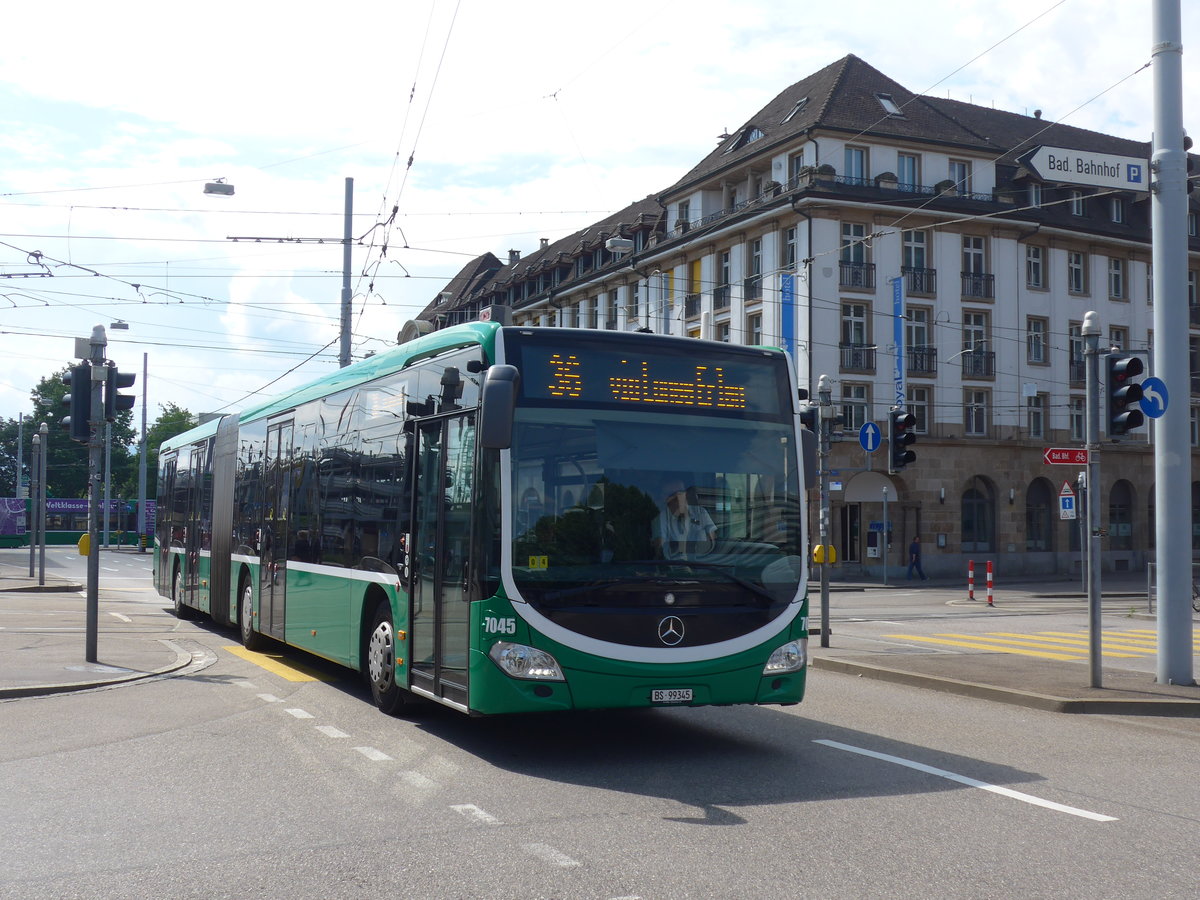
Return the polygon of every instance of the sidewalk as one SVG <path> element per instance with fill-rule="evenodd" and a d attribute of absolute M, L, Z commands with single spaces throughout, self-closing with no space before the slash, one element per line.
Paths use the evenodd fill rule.
<path fill-rule="evenodd" d="M 1156 684 L 1153 672 L 1117 668 L 1111 660 L 1103 660 L 1102 688 L 1091 688 L 1089 665 L 992 652 L 932 652 L 913 647 L 883 646 L 879 641 L 854 636 L 852 621 L 831 616 L 830 647 L 820 647 L 819 585 L 810 584 L 810 622 L 811 690 L 819 691 L 824 672 L 841 673 L 1055 712 L 1200 717 L 1200 687 Z M 100 598 L 97 663 L 85 662 L 85 587 L 48 571 L 43 586 L 28 576 L 28 551 L 0 549 L 0 701 L 128 683 L 176 671 L 192 663 L 192 654 L 174 641 L 176 620 L 162 609 L 170 603 L 127 605 Z M 903 582 L 885 587 L 877 582 L 838 582 L 834 610 L 846 603 L 907 603 L 913 608 L 963 611 L 971 615 L 987 614 L 986 596 L 977 591 L 975 603 L 967 603 L 965 587 L 943 581 L 916 584 Z M 1028 609 L 1057 604 L 1077 614 L 1087 609 L 1077 581 L 1029 582 L 1009 585 L 995 597 L 998 611 L 1018 605 Z M 1104 612 L 1135 608 L 1144 625 L 1154 619 L 1145 611 L 1145 588 L 1137 576 L 1117 576 L 1105 579 Z"/>
<path fill-rule="evenodd" d="M 136 618 L 112 611 L 117 605 L 100 598 L 97 634 L 97 662 L 86 661 L 86 605 L 85 586 L 52 572 L 48 566 L 42 585 L 37 574 L 28 576 L 28 548 L 17 550 L 0 548 L 0 700 L 46 695 L 133 682 L 179 670 L 193 661 L 192 653 L 170 640 L 174 619 L 156 621 L 150 616 Z"/>

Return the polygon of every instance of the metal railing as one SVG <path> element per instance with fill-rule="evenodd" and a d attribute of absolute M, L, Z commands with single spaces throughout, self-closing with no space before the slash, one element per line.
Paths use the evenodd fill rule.
<path fill-rule="evenodd" d="M 713 304 L 714 310 L 721 310 L 730 308 L 730 286 L 727 284 L 716 287 L 713 292 Z"/>
<path fill-rule="evenodd" d="M 995 351 L 970 351 L 961 355 L 963 377 L 981 378 L 986 377 L 993 377 L 995 373 Z"/>
<path fill-rule="evenodd" d="M 875 345 L 843 344 L 839 344 L 841 368 L 845 370 L 867 371 L 874 372 L 876 365 L 876 353 L 877 349 Z"/>
<path fill-rule="evenodd" d="M 743 298 L 746 302 L 760 300 L 763 292 L 761 274 L 748 277 L 744 280 L 743 289 Z"/>
<path fill-rule="evenodd" d="M 994 298 L 994 274 L 972 273 L 962 272 L 961 276 L 962 282 L 962 297 L 989 299 Z"/>
<path fill-rule="evenodd" d="M 905 349 L 906 370 L 909 375 L 935 375 L 937 371 L 937 348 L 933 346 L 913 346 Z"/>
<path fill-rule="evenodd" d="M 902 266 L 901 271 L 905 279 L 905 288 L 908 293 L 936 294 L 936 269 Z"/>
<path fill-rule="evenodd" d="M 871 263 L 847 261 L 843 260 L 839 264 L 839 286 L 844 287 L 871 289 L 875 288 L 875 265 Z"/>

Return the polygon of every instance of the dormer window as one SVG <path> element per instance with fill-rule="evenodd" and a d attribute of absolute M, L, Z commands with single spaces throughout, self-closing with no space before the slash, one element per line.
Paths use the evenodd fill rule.
<path fill-rule="evenodd" d="M 725 152 L 728 153 L 745 146 L 764 137 L 764 132 L 756 126 L 748 126 L 737 138 Z"/>
<path fill-rule="evenodd" d="M 874 94 L 888 116 L 903 117 L 903 113 L 890 93 L 879 93 Z"/>

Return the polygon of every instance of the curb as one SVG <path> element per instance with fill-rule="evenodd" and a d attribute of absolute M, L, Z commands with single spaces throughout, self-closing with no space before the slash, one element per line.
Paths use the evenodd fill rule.
<path fill-rule="evenodd" d="M 862 663 L 816 656 L 809 664 L 819 669 L 894 683 L 925 688 L 995 702 L 1052 712 L 1072 714 L 1096 714 L 1176 717 L 1200 717 L 1200 701 L 1168 699 L 1140 699 L 1134 700 L 1066 698 L 993 686 L 938 676 L 923 675 Z"/>
<path fill-rule="evenodd" d="M 68 583 L 56 584 L 36 585 L 0 586 L 0 592 L 40 593 L 59 592 L 80 592 L 86 590 L 82 584 Z"/>
<path fill-rule="evenodd" d="M 182 648 L 170 640 L 160 640 L 175 652 L 175 659 L 164 666 L 148 672 L 135 672 L 97 680 L 39 685 L 28 685 L 13 687 L 0 687 L 0 701 L 83 691 L 93 689 L 119 686 L 170 674 L 195 663 L 195 653 Z"/>

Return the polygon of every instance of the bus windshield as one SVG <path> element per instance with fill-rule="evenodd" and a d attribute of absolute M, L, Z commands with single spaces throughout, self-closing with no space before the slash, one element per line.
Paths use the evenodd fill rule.
<path fill-rule="evenodd" d="M 738 612 L 741 633 L 763 625 L 796 599 L 803 572 L 802 507 L 794 428 L 790 422 L 731 419 L 673 413 L 630 413 L 617 409 L 519 408 L 512 450 L 512 571 L 520 596 L 553 621 L 596 637 L 625 642 L 605 628 L 622 616 L 595 615 L 599 611 L 698 607 Z"/>

